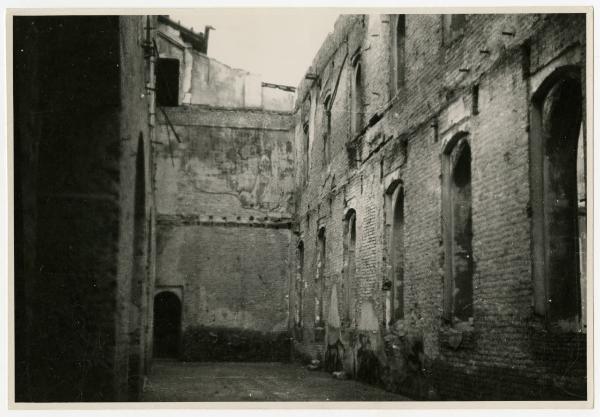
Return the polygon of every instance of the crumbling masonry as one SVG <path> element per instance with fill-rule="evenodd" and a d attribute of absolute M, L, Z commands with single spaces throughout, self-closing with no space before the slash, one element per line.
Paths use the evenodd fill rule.
<path fill-rule="evenodd" d="M 420 399 L 543 399 L 586 398 L 585 263 L 585 65 L 585 15 L 368 15 L 342 16 L 318 53 L 297 92 L 295 133 L 297 202 L 294 225 L 297 267 L 290 289 L 295 351 L 321 359 L 328 370 L 338 371 Z"/>
<path fill-rule="evenodd" d="M 170 357 L 188 361 L 318 360 L 322 367 L 417 399 L 468 400 L 586 399 L 586 209 L 585 14 L 482 15 L 341 15 L 297 88 L 266 83 L 257 75 L 222 64 L 208 56 L 210 26 L 199 34 L 163 16 L 14 17 L 15 384 L 17 401 L 136 401 L 154 358 Z"/>

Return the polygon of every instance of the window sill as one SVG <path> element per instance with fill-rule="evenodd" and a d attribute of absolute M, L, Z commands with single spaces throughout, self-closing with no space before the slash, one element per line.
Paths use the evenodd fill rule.
<path fill-rule="evenodd" d="M 552 326 L 547 326 L 541 318 L 535 321 L 528 323 L 528 344 L 532 354 L 535 359 L 544 363 L 555 372 L 563 374 L 575 370 L 579 372 L 584 372 L 586 368 L 587 348 L 587 333 L 583 331 L 579 331 L 567 330 Z"/>
<path fill-rule="evenodd" d="M 531 332 L 538 333 L 543 333 L 561 335 L 559 334 L 571 335 L 586 334 L 588 329 L 578 320 L 565 320 L 553 322 L 549 321 L 542 317 L 535 315 L 528 323 L 528 327 Z"/>

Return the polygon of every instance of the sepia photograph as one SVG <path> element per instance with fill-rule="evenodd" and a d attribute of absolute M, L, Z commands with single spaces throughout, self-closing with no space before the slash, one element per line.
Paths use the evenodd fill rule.
<path fill-rule="evenodd" d="M 354 403 L 380 404 L 460 402 L 555 402 L 576 408 L 592 404 L 593 394 L 591 209 L 592 8 L 584 7 L 512 10 L 422 9 L 256 8 L 134 9 L 100 14 L 82 9 L 8 10 L 6 20 L 8 90 L 9 214 L 12 225 L 9 284 L 9 401 L 16 408 L 37 404 L 110 403 L 163 404 L 268 403 Z"/>

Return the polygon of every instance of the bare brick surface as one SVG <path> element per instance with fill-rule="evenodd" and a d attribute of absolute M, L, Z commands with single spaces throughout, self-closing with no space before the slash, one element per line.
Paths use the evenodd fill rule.
<path fill-rule="evenodd" d="M 328 326 L 328 343 L 339 339 L 344 346 L 344 370 L 359 376 L 361 348 L 373 351 L 380 366 L 375 379 L 386 381 L 387 388 L 424 398 L 462 399 L 585 398 L 585 355 L 574 357 L 565 350 L 585 351 L 585 334 L 539 334 L 543 321 L 532 310 L 533 289 L 530 251 L 529 112 L 533 74 L 547 69 L 557 57 L 582 68 L 581 47 L 584 43 L 584 15 L 469 15 L 460 33 L 451 42 L 442 40 L 441 15 L 407 15 L 405 83 L 396 96 L 390 87 L 390 15 L 342 16 L 314 59 L 311 69 L 320 75 L 321 84 L 305 79 L 298 88 L 297 113 L 301 113 L 307 94 L 317 95 L 315 127 L 312 133 L 308 182 L 297 169 L 298 201 L 296 215 L 298 238 L 304 245 L 304 339 L 296 342 L 296 350 L 322 359 L 331 346 L 313 341 L 314 300 L 317 289 L 317 225 L 325 226 L 327 234 L 325 317 L 332 316 L 331 310 L 343 311 L 341 292 L 344 211 L 356 209 L 357 231 L 354 320 L 347 329 Z M 441 154 L 446 143 L 458 132 L 467 132 L 472 154 L 472 185 L 474 329 L 456 336 L 442 321 L 444 266 L 444 246 L 441 192 Z M 405 319 L 391 327 L 384 326 L 387 291 L 381 289 L 390 272 L 386 225 L 391 223 L 384 193 L 394 177 L 400 179 L 404 190 L 404 295 Z M 357 137 L 350 132 L 351 62 L 342 58 L 359 50 L 363 74 L 366 120 L 376 120 Z M 322 98 L 343 61 L 342 77 L 332 109 L 332 163 L 322 165 L 324 124 Z M 302 165 L 308 159 L 302 153 L 303 130 L 296 127 L 297 158 Z M 346 148 L 350 145 L 358 149 L 356 169 L 352 168 Z M 472 113 L 473 86 L 478 85 L 478 113 Z M 565 361 L 577 365 L 569 370 L 553 365 Z M 540 350 L 542 336 L 554 347 Z M 461 341 L 455 349 L 449 345 L 448 338 Z M 329 304 L 335 291 L 338 305 Z"/>

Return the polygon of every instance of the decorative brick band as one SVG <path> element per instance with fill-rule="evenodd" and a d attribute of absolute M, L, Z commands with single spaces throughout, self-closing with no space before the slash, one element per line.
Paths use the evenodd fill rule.
<path fill-rule="evenodd" d="M 237 227 L 259 227 L 280 229 L 279 228 L 291 229 L 292 223 L 292 219 L 288 217 L 277 218 L 273 217 L 257 218 L 243 218 L 239 217 L 232 219 L 225 217 L 202 216 L 196 215 L 175 215 L 159 214 L 157 217 L 157 225 L 171 225 L 175 226 L 184 225 L 197 225 L 214 226 Z"/>

